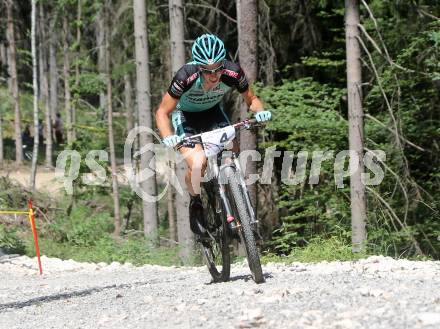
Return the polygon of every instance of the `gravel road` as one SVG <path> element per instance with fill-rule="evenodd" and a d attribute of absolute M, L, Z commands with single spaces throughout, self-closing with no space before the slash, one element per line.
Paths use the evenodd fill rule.
<path fill-rule="evenodd" d="M 26 257 L 12 257 L 4 256 L 0 258 L 0 328 L 45 328 L 260 328 L 381 328 L 385 329 L 396 328 L 440 328 L 440 262 L 415 262 L 375 256 L 355 262 L 326 262 L 314 264 L 269 264 L 263 267 L 267 282 L 257 286 L 251 279 L 246 264 L 233 265 L 231 282 L 212 284 L 206 267 L 165 267 L 149 265 L 141 267 L 135 267 L 128 264 L 89 264 L 43 257 L 42 261 L 45 273 L 42 277 L 37 274 L 36 260 Z"/>

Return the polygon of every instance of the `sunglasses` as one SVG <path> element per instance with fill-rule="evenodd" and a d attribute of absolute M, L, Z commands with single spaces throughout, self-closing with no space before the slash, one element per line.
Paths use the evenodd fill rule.
<path fill-rule="evenodd" d="M 214 69 L 208 69 L 201 67 L 199 67 L 199 68 L 202 73 L 209 74 L 215 74 L 223 70 L 224 69 L 224 65 L 223 64 L 218 67 Z"/>

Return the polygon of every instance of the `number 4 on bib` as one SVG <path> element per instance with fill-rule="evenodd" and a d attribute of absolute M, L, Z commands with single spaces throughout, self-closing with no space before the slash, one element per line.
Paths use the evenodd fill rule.
<path fill-rule="evenodd" d="M 224 143 L 228 141 L 228 136 L 226 132 L 225 131 L 221 137 L 220 142 L 220 143 Z"/>

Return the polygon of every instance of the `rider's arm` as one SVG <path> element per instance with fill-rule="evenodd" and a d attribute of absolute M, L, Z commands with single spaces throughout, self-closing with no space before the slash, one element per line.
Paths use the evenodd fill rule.
<path fill-rule="evenodd" d="M 166 92 L 162 99 L 162 100 L 156 113 L 156 124 L 158 129 L 160 133 L 163 138 L 174 134 L 171 123 L 170 116 L 174 110 L 178 103 L 178 99 L 174 98 L 167 92 Z"/>
<path fill-rule="evenodd" d="M 248 89 L 241 93 L 242 96 L 252 112 L 255 113 L 259 112 L 264 110 L 264 106 L 262 102 L 253 92 L 249 87 Z"/>

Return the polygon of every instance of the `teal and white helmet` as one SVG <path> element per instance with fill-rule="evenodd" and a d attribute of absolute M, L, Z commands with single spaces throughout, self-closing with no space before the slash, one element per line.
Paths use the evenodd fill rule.
<path fill-rule="evenodd" d="M 226 55 L 224 44 L 219 38 L 214 35 L 210 34 L 204 34 L 196 39 L 192 47 L 192 52 L 193 60 L 196 64 L 203 65 L 210 65 L 223 60 Z"/>

